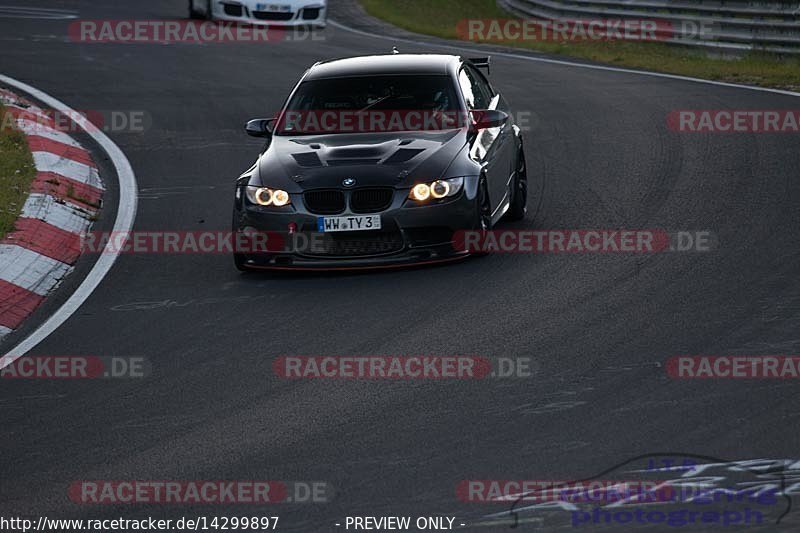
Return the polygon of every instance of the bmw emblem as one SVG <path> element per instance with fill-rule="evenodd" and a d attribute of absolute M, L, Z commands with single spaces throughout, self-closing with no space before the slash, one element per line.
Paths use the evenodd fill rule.
<path fill-rule="evenodd" d="M 342 182 L 343 186 L 348 188 L 352 187 L 356 184 L 356 180 L 353 178 L 345 178 Z"/>

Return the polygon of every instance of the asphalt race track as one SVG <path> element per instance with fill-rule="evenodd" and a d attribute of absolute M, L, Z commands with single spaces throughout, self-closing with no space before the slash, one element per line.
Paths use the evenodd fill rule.
<path fill-rule="evenodd" d="M 695 454 L 728 460 L 800 458 L 796 384 L 790 380 L 670 380 L 664 362 L 676 354 L 798 354 L 800 322 L 800 151 L 796 134 L 680 134 L 666 128 L 666 116 L 674 109 L 796 109 L 800 100 L 789 95 L 495 56 L 491 79 L 516 110 L 532 114 L 526 139 L 532 206 L 525 221 L 500 228 L 656 228 L 713 231 L 719 243 L 712 252 L 650 254 L 496 254 L 438 267 L 343 274 L 239 274 L 228 255 L 123 255 L 80 311 L 32 351 L 31 355 L 143 356 L 153 365 L 148 379 L 84 381 L 4 380 L 0 385 L 0 514 L 82 518 L 279 515 L 281 531 L 339 531 L 347 515 L 458 516 L 465 529 L 506 531 L 509 518 L 481 519 L 508 506 L 459 502 L 454 489 L 466 479 L 578 479 L 593 476 L 637 456 L 654 453 Z M 274 113 L 304 70 L 320 59 L 390 52 L 393 42 L 329 26 L 323 40 L 261 44 L 169 45 L 78 44 L 66 38 L 69 21 L 7 18 L 0 14 L 0 73 L 24 81 L 77 109 L 145 110 L 153 119 L 146 133 L 111 133 L 134 167 L 140 190 L 136 230 L 229 230 L 234 177 L 252 164 L 262 144 L 243 133 L 245 120 Z M 191 506 L 78 506 L 66 497 L 71 482 L 102 479 L 323 480 L 335 488 L 335 497 L 327 504 L 217 508 Z M 271 367 L 278 355 L 426 354 L 532 358 L 533 378 L 480 381 L 280 380 Z M 184 18 L 184 1 L 94 2 L 86 0 L 30 1 L 26 5 L 73 10 L 81 19 Z M 552 512 L 527 529 L 572 529 L 567 515 Z M 106 173 L 111 200 L 97 227 L 110 227 L 116 204 L 114 177 Z M 762 530 L 795 530 L 800 521 L 792 514 Z M 402 52 L 441 51 L 438 47 L 401 43 Z M 25 331 L 0 347 L 10 349 Z M 40 312 L 52 312 L 58 298 Z"/>

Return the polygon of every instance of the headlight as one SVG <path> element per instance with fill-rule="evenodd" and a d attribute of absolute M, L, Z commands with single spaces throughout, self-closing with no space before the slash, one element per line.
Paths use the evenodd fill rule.
<path fill-rule="evenodd" d="M 430 186 L 427 184 L 418 184 L 411 190 L 410 195 L 411 198 L 418 201 L 426 201 L 430 196 Z"/>
<path fill-rule="evenodd" d="M 409 193 L 409 198 L 418 202 L 425 202 L 432 198 L 435 199 L 440 199 L 454 196 L 460 192 L 463 186 L 463 178 L 450 178 L 452 179 L 439 180 L 429 183 L 421 183 L 414 186 Z"/>
<path fill-rule="evenodd" d="M 291 201 L 289 195 L 286 191 L 278 189 L 272 189 L 264 187 L 246 186 L 246 195 L 249 201 L 254 204 L 264 206 L 273 206 L 280 207 L 288 205 Z"/>

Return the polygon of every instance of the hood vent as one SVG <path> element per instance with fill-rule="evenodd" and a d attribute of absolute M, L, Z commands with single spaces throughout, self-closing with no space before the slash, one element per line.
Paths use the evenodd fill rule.
<path fill-rule="evenodd" d="M 424 149 L 398 149 L 397 151 L 384 161 L 384 164 L 399 164 L 407 162 L 419 154 L 425 151 Z"/>
<path fill-rule="evenodd" d="M 384 151 L 371 147 L 368 148 L 342 148 L 331 150 L 330 156 L 334 158 L 342 158 L 346 159 L 355 158 L 369 158 L 380 157 Z"/>
<path fill-rule="evenodd" d="M 329 166 L 339 166 L 362 165 L 375 165 L 379 163 L 381 159 L 338 159 L 336 160 L 329 160 L 328 163 Z"/>
<path fill-rule="evenodd" d="M 299 165 L 303 167 L 321 167 L 322 164 L 319 158 L 315 152 L 306 152 L 302 153 L 291 154 L 292 156 Z"/>

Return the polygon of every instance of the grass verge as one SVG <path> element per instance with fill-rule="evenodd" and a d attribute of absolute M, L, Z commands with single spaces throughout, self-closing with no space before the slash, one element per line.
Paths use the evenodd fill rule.
<path fill-rule="evenodd" d="M 0 103 L 0 239 L 4 238 L 6 234 L 12 230 L 27 197 L 29 189 L 36 173 L 32 156 L 25 135 L 10 125 L 15 123 L 10 115 L 6 116 L 5 107 Z"/>
<path fill-rule="evenodd" d="M 481 42 L 524 48 L 570 57 L 590 60 L 623 67 L 637 68 L 713 80 L 793 90 L 800 90 L 800 58 L 784 58 L 767 54 L 751 53 L 735 59 L 712 58 L 704 52 L 684 47 L 650 42 L 640 43 L 617 41 L 589 42 L 494 41 L 486 40 Z M 498 7 L 495 0 L 359 0 L 369 14 L 409 31 L 457 40 L 457 23 L 463 19 L 517 18 Z"/>

